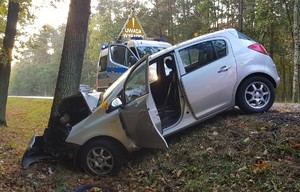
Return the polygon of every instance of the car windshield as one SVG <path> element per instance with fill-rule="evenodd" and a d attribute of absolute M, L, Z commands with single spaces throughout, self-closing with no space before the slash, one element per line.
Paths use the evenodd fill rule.
<path fill-rule="evenodd" d="M 103 96 L 103 101 L 112 94 L 114 90 L 118 87 L 120 83 L 124 82 L 125 80 L 128 76 L 132 70 L 132 69 L 136 67 L 135 66 L 139 65 L 147 59 L 147 55 L 146 57 L 141 58 L 137 63 L 132 66 L 124 73 L 110 86 L 108 88 L 105 92 Z"/>
<path fill-rule="evenodd" d="M 137 46 L 138 55 L 139 53 L 140 57 L 144 57 L 146 55 L 151 55 L 164 49 L 166 48 L 164 47 L 155 47 L 143 46 L 139 46 L 138 48 Z"/>

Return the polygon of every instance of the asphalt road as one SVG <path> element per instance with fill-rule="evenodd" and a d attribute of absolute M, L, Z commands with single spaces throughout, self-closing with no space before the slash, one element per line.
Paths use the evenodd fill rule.
<path fill-rule="evenodd" d="M 8 97 L 23 98 L 38 99 L 53 99 L 53 97 L 38 96 L 8 96 Z"/>

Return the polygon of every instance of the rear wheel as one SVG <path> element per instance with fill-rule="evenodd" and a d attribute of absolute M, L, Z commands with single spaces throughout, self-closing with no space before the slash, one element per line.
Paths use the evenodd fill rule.
<path fill-rule="evenodd" d="M 271 107 L 274 102 L 275 96 L 274 86 L 272 84 L 268 79 L 264 77 L 256 76 L 257 77 L 252 77 L 247 79 L 243 82 L 242 83 L 238 90 L 237 95 L 237 101 L 239 108 L 248 113 L 258 113 L 268 111 Z"/>
<path fill-rule="evenodd" d="M 116 175 L 120 170 L 122 166 L 124 159 L 124 152 L 121 146 L 116 142 L 111 141 L 107 140 L 95 140 L 91 142 L 90 142 L 83 146 L 83 147 L 80 154 L 80 161 L 81 165 L 85 171 L 92 175 L 97 176 L 112 175 Z"/>

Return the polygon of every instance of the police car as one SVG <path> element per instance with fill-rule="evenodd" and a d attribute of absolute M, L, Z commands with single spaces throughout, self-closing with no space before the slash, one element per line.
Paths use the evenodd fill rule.
<path fill-rule="evenodd" d="M 127 49 L 116 47 L 112 52 L 111 56 L 116 62 L 108 64 L 108 51 L 106 46 L 101 50 L 99 58 L 97 73 L 98 73 L 97 80 L 97 91 L 103 91 L 106 89 L 132 65 L 139 59 L 146 55 L 151 55 L 160 51 L 164 49 L 172 46 L 171 44 L 164 41 L 163 39 L 158 38 L 156 39 L 150 39 L 146 40 L 142 39 L 135 39 L 129 40 L 123 43 L 125 45 L 130 49 Z"/>

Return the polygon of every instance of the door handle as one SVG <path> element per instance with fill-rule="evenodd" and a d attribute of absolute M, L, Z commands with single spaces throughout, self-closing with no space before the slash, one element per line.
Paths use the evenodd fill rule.
<path fill-rule="evenodd" d="M 231 67 L 232 66 L 222 66 L 218 72 L 219 73 L 228 71 Z"/>

